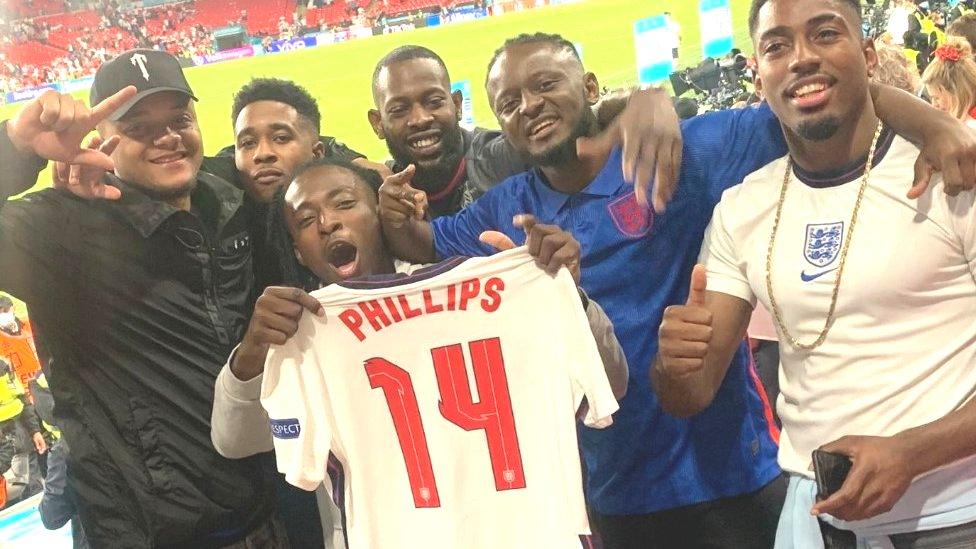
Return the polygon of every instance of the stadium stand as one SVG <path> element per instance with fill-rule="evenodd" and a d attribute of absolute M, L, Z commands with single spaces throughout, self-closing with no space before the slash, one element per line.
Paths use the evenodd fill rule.
<path fill-rule="evenodd" d="M 20 18 L 35 17 L 39 15 L 62 13 L 68 11 L 68 2 L 65 0 L 6 0 L 4 8 L 11 14 Z"/>
<path fill-rule="evenodd" d="M 474 2 L 470 0 L 323 0 L 314 2 L 307 10 L 297 0 L 200 0 L 168 3 L 146 8 L 122 4 L 117 0 L 94 0 L 69 2 L 65 0 L 9 0 L 0 5 L 0 91 L 9 91 L 90 76 L 101 62 L 123 51 L 136 47 L 160 48 L 180 56 L 191 57 L 213 53 L 212 30 L 240 23 L 250 36 L 268 39 L 289 38 L 309 31 L 332 30 L 354 24 L 369 27 L 388 18 L 421 12 L 429 13 Z M 83 9 L 68 11 L 72 6 Z"/>
<path fill-rule="evenodd" d="M 335 0 L 332 4 L 307 10 L 306 17 L 308 26 L 313 27 L 320 27 L 323 22 L 330 27 L 340 25 L 348 21 L 350 16 L 349 11 L 349 5 L 343 0 Z"/>

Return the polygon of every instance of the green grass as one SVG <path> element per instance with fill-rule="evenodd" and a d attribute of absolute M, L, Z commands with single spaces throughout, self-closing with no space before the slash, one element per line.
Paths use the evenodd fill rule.
<path fill-rule="evenodd" d="M 337 137 L 353 148 L 375 159 L 385 158 L 387 154 L 384 144 L 376 139 L 367 123 L 366 112 L 371 106 L 370 79 L 375 62 L 392 48 L 410 43 L 429 47 L 443 56 L 454 81 L 471 80 L 476 121 L 479 125 L 494 126 L 495 122 L 488 106 L 483 87 L 486 65 L 495 49 L 508 37 L 524 32 L 555 32 L 582 46 L 586 67 L 598 75 L 602 85 L 612 88 L 634 84 L 636 79 L 632 28 L 634 20 L 670 10 L 683 29 L 682 59 L 683 63 L 698 62 L 700 55 L 696 1 L 674 2 L 667 0 L 590 0 L 577 4 L 548 7 L 476 21 L 372 38 L 294 52 L 252 58 L 187 69 L 188 78 L 200 101 L 197 105 L 207 152 L 211 154 L 233 141 L 230 108 L 232 94 L 252 77 L 269 76 L 292 79 L 307 87 L 317 99 L 323 114 L 323 132 Z M 749 0 L 732 0 L 738 47 L 748 46 L 744 22 Z M 20 105 L 0 106 L 0 118 L 9 118 Z"/>

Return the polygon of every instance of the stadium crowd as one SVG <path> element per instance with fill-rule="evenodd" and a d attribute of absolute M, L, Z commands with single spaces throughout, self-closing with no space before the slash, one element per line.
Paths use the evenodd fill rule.
<path fill-rule="evenodd" d="M 228 12 L 225 6 L 210 1 L 182 0 L 147 6 L 128 0 L 96 0 L 76 4 L 58 1 L 36 6 L 27 2 L 20 11 L 0 4 L 0 92 L 15 91 L 51 83 L 63 82 L 92 76 L 100 64 L 132 48 L 155 49 L 188 59 L 214 53 L 213 31 L 222 27 L 240 25 L 267 48 L 272 42 L 318 32 L 330 32 L 352 26 L 366 28 L 376 25 L 384 26 L 406 13 L 418 17 L 424 13 L 438 13 L 456 5 L 485 6 L 482 0 L 438 0 L 411 2 L 400 0 L 367 3 L 369 11 L 354 0 L 318 0 L 308 3 L 289 0 L 276 0 L 268 5 L 252 0 L 233 4 L 241 9 Z M 249 20 L 249 7 L 258 17 Z"/>
<path fill-rule="evenodd" d="M 177 57 L 194 43 L 147 44 L 143 22 L 101 4 L 104 25 L 143 39 L 101 49 L 88 103 L 48 90 L 0 125 L 0 287 L 28 303 L 32 322 L 15 316 L 10 299 L 0 299 L 0 466 L 21 485 L 11 501 L 44 490 L 40 514 L 51 529 L 71 521 L 76 547 L 418 547 L 546 547 L 791 549 L 876 547 L 957 549 L 976 547 L 976 210 L 976 64 L 971 43 L 976 23 L 967 0 L 940 11 L 900 1 L 891 15 L 910 17 L 899 41 L 889 22 L 874 29 L 857 0 L 753 0 L 749 20 L 755 82 L 738 108 L 678 116 L 673 98 L 660 89 L 625 90 L 601 97 L 600 76 L 587 71 L 572 41 L 554 34 L 522 34 L 500 43 L 486 70 L 485 89 L 500 130 L 460 127 L 462 95 L 452 91 L 449 69 L 437 53 L 421 46 L 399 46 L 374 63 L 368 123 L 391 157 L 373 162 L 325 133 L 317 102 L 299 82 L 261 77 L 242 86 L 226 103 L 236 140 L 214 157 L 204 157 L 195 96 Z M 516 439 L 528 468 L 541 452 L 546 470 L 582 463 L 552 494 L 536 477 L 515 487 L 474 493 L 463 502 L 430 504 L 432 484 L 406 499 L 424 463 L 383 447 L 364 455 L 335 442 L 347 401 L 367 400 L 348 387 L 300 387 L 283 398 L 303 420 L 270 415 L 272 400 L 303 366 L 341 352 L 308 343 L 324 325 L 379 332 L 414 316 L 454 311 L 455 293 L 439 308 L 425 288 L 420 309 L 374 292 L 392 283 L 427 284 L 462 266 L 451 257 L 509 257 L 518 243 L 528 260 L 571 287 L 570 308 L 593 339 L 526 325 L 532 347 L 584 349 L 600 367 L 578 416 L 578 442 L 534 452 L 531 437 Z M 17 22 L 21 38 L 50 42 L 56 28 Z M 329 296 L 359 287 L 357 306 L 336 315 Z M 55 187 L 10 200 L 31 188 L 49 161 Z M 192 4 L 162 7 L 165 20 L 192 19 Z M 326 416 L 302 415 L 327 400 Z M 436 406 L 449 419 L 454 395 Z M 522 490 L 545 505 L 519 503 Z M 389 351 L 374 343 L 365 358 Z M 494 481 L 512 482 L 512 466 Z M 489 387 L 477 381 L 482 407 Z"/>

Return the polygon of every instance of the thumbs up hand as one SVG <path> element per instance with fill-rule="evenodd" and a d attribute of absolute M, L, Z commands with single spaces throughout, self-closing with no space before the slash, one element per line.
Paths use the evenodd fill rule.
<path fill-rule="evenodd" d="M 706 282 L 706 268 L 700 264 L 695 266 L 692 274 L 689 294 L 685 304 L 672 306 L 665 310 L 662 323 L 659 329 L 659 360 L 656 365 L 662 373 L 673 378 L 680 378 L 700 373 L 704 368 L 704 363 L 712 337 L 712 312 L 705 307 Z"/>

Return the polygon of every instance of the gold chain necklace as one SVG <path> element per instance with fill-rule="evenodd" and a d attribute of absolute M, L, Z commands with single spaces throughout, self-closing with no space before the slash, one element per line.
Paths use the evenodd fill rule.
<path fill-rule="evenodd" d="M 809 344 L 800 342 L 791 334 L 786 326 L 774 294 L 771 274 L 773 253 L 781 216 L 791 175 L 793 171 L 793 164 L 791 156 L 788 160 L 767 252 L 766 265 L 766 286 L 772 309 L 773 316 L 781 332 L 793 347 L 803 350 L 812 350 L 823 344 L 834 321 L 834 315 L 848 251 L 851 243 L 863 196 L 866 190 L 874 159 L 875 149 L 882 130 L 882 123 L 879 122 L 871 144 L 865 169 L 852 215 L 847 235 L 841 253 L 840 261 L 832 293 L 831 301 L 824 327 L 815 341 Z"/>

